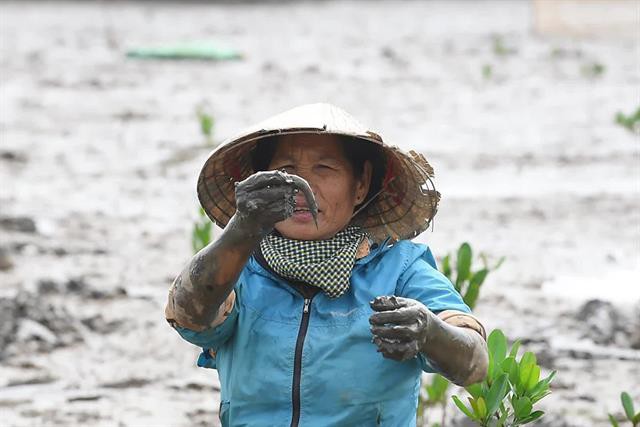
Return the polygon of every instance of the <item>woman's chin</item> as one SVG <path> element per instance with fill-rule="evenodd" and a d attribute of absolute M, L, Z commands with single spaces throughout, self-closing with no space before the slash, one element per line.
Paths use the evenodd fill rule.
<path fill-rule="evenodd" d="M 286 220 L 276 224 L 275 229 L 283 236 L 289 239 L 298 240 L 322 240 L 332 237 L 332 233 L 323 226 L 323 221 L 319 216 L 318 221 L 318 228 L 316 225 L 310 212 L 295 212 L 294 215 Z"/>

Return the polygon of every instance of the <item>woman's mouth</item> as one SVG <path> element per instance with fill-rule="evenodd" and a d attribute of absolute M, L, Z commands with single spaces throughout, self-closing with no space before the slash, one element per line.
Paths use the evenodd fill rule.
<path fill-rule="evenodd" d="M 313 216 L 309 208 L 305 207 L 296 207 L 291 218 L 295 221 L 305 223 L 309 222 L 313 222 Z M 318 211 L 319 214 L 322 211 Z"/>

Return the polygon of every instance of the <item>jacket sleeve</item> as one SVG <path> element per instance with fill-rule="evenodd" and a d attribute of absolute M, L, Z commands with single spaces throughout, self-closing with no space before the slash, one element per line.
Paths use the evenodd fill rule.
<path fill-rule="evenodd" d="M 209 328 L 202 331 L 196 331 L 178 325 L 174 325 L 174 329 L 179 333 L 182 338 L 191 343 L 202 348 L 211 349 L 215 351 L 227 341 L 232 336 L 236 326 L 238 317 L 238 307 L 234 300 L 230 309 L 225 311 L 223 317 L 219 316 L 216 320 L 220 319 L 221 323 L 217 324 L 215 323 Z"/>
<path fill-rule="evenodd" d="M 437 314 L 446 310 L 453 310 L 465 313 L 471 313 L 470 309 L 464 302 L 461 296 L 447 278 L 437 270 L 435 260 L 429 248 L 422 245 L 415 245 L 413 250 L 420 250 L 421 255 L 414 259 L 400 276 L 396 290 L 396 294 L 403 297 L 415 299 L 421 302 L 434 313 Z"/>
<path fill-rule="evenodd" d="M 199 328 L 193 327 L 184 320 L 188 316 L 180 316 L 179 313 L 180 308 L 175 306 L 172 296 L 173 288 L 169 291 L 169 299 L 165 311 L 165 316 L 170 325 L 179 333 L 182 338 L 189 342 L 206 350 L 210 350 L 214 353 L 226 342 L 230 339 L 234 332 L 238 321 L 240 304 L 237 299 L 239 292 L 239 284 L 236 284 L 226 301 L 222 305 L 217 316 L 209 327 L 202 330 Z"/>
<path fill-rule="evenodd" d="M 430 310 L 439 316 L 442 320 L 455 326 L 466 327 L 477 330 L 475 327 L 471 327 L 476 319 L 470 315 L 471 310 L 464 302 L 461 296 L 455 289 L 451 282 L 441 273 L 437 270 L 435 260 L 429 248 L 422 245 L 414 245 L 413 250 L 420 250 L 421 254 L 412 261 L 400 276 L 396 290 L 396 295 L 417 300 L 421 302 Z M 438 372 L 431 365 L 426 357 L 420 353 L 418 357 L 422 370 L 429 373 Z M 481 336 L 484 334 L 484 330 L 479 322 L 476 323 L 482 328 Z M 469 325 L 465 324 L 461 319 L 466 319 Z"/>

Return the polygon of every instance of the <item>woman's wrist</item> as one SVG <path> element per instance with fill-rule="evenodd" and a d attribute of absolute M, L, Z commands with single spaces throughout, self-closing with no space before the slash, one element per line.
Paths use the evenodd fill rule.
<path fill-rule="evenodd" d="M 448 324 L 433 313 L 429 311 L 429 321 L 425 323 L 424 337 L 420 345 L 420 352 L 446 377 L 456 384 L 465 385 L 480 381 L 484 378 L 488 364 L 488 354 L 485 340 L 480 333 L 473 329 Z"/>
<path fill-rule="evenodd" d="M 236 212 L 231 218 L 226 226 L 224 231 L 220 239 L 227 238 L 235 243 L 241 242 L 243 243 L 257 245 L 265 235 L 269 233 L 272 230 L 265 230 L 261 224 L 253 218 Z"/>

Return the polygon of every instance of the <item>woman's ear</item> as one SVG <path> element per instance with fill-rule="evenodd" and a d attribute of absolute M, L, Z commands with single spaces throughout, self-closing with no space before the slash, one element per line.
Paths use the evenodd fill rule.
<path fill-rule="evenodd" d="M 362 203 L 365 199 L 368 193 L 370 186 L 372 174 L 372 165 L 370 161 L 366 160 L 363 166 L 363 171 L 361 175 L 357 180 L 356 185 L 356 204 Z"/>

